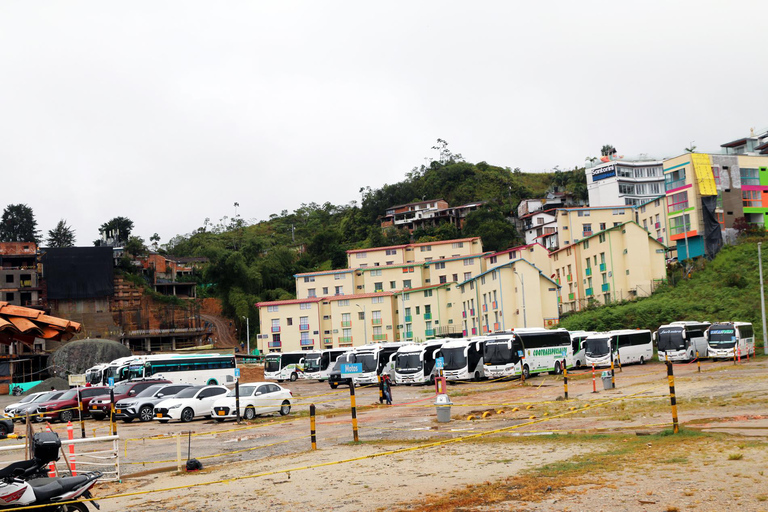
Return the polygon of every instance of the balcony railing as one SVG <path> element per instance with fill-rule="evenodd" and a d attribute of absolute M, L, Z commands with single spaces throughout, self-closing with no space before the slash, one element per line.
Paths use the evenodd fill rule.
<path fill-rule="evenodd" d="M 281 341 L 268 341 L 268 347 L 271 348 L 280 348 L 281 346 Z"/>
<path fill-rule="evenodd" d="M 501 323 L 497 322 L 495 323 L 494 324 L 494 329 L 495 331 L 499 331 L 501 327 L 500 328 L 500 324 Z"/>
<path fill-rule="evenodd" d="M 605 263 L 601 263 L 599 266 L 600 272 L 605 272 L 606 270 L 606 265 Z"/>
<path fill-rule="evenodd" d="M 432 314 L 430 313 L 424 313 L 423 317 L 425 321 L 426 320 L 431 320 L 432 318 Z"/>
<path fill-rule="evenodd" d="M 493 301 L 492 304 L 492 308 L 494 309 L 498 309 L 498 303 L 497 301 Z"/>
<path fill-rule="evenodd" d="M 585 269 L 585 274 L 586 276 L 590 276 L 592 275 L 592 271 L 591 267 L 589 267 Z"/>
<path fill-rule="evenodd" d="M 405 322 L 408 323 L 412 322 L 412 316 L 410 315 L 406 315 L 405 318 Z"/>
<path fill-rule="evenodd" d="M 301 339 L 300 342 L 300 346 L 313 346 L 314 344 L 314 340 L 312 339 Z"/>
<path fill-rule="evenodd" d="M 380 318 L 372 318 L 371 321 L 372 325 L 381 325 L 382 323 L 382 319 Z"/>
<path fill-rule="evenodd" d="M 466 311 L 462 311 L 462 317 L 465 318 L 467 317 L 467 313 Z"/>
<path fill-rule="evenodd" d="M 462 336 L 466 337 L 468 333 L 468 331 L 467 330 L 463 330 L 462 332 Z"/>
<path fill-rule="evenodd" d="M 484 333 L 488 333 L 489 331 L 489 330 L 488 326 L 484 325 L 482 327 L 482 332 Z"/>
<path fill-rule="evenodd" d="M 373 340 L 376 341 L 386 341 L 387 339 L 387 335 L 385 334 L 374 334 L 373 336 Z"/>
<path fill-rule="evenodd" d="M 332 345 L 333 343 L 333 342 L 332 338 L 325 338 L 323 341 L 324 345 Z"/>
<path fill-rule="evenodd" d="M 406 331 L 405 335 L 406 339 L 413 339 L 413 332 L 411 331 Z"/>
<path fill-rule="evenodd" d="M 339 337 L 339 342 L 342 343 L 350 343 L 353 341 L 353 337 L 351 336 L 341 336 L 343 337 Z"/>
<path fill-rule="evenodd" d="M 572 275 L 570 274 L 569 273 L 566 277 L 568 282 L 571 282 L 572 280 Z"/>
<path fill-rule="evenodd" d="M 435 334 L 435 330 L 433 329 L 429 329 L 425 330 L 425 336 L 428 337 L 433 337 Z"/>
<path fill-rule="evenodd" d="M 593 296 L 593 289 L 591 288 L 587 288 L 585 293 L 587 297 L 592 296 Z"/>
<path fill-rule="evenodd" d="M 470 315 L 473 316 L 475 315 L 475 311 L 474 308 L 471 308 L 470 311 Z"/>
<path fill-rule="evenodd" d="M 300 324 L 300 331 L 309 331 L 310 329 L 310 328 L 309 324 Z"/>
<path fill-rule="evenodd" d="M 583 231 L 583 237 L 587 237 L 592 235 L 592 231 Z"/>
<path fill-rule="evenodd" d="M 277 333 L 281 332 L 281 330 L 280 326 L 272 326 L 271 328 L 271 332 L 273 333 Z"/>
<path fill-rule="evenodd" d="M 610 284 L 608 283 L 604 283 L 606 284 L 602 284 L 601 288 L 602 292 L 609 292 L 610 290 Z"/>
<path fill-rule="evenodd" d="M 471 334 L 473 335 L 477 335 L 477 328 L 472 328 L 471 330 Z"/>
<path fill-rule="evenodd" d="M 482 310 L 483 312 L 487 312 L 488 310 L 487 304 L 483 304 L 482 306 Z"/>
<path fill-rule="evenodd" d="M 573 293 L 569 293 L 568 296 L 569 301 L 571 301 L 575 300 L 575 294 Z"/>
<path fill-rule="evenodd" d="M 341 324 L 342 327 L 351 327 L 351 321 L 342 321 Z"/>

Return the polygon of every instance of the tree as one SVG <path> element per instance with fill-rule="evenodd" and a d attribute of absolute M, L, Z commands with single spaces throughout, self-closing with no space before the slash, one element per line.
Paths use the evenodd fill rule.
<path fill-rule="evenodd" d="M 138 256 L 143 255 L 147 253 L 147 249 L 142 238 L 137 236 L 131 236 L 124 245 L 125 251 L 135 257 Z"/>
<path fill-rule="evenodd" d="M 125 245 L 129 240 L 134 224 L 131 220 L 125 217 L 116 217 L 101 225 L 99 231 L 101 238 L 93 242 L 95 246 L 107 245 L 116 246 Z"/>
<path fill-rule="evenodd" d="M 30 242 L 39 243 L 39 233 L 33 211 L 30 207 L 25 204 L 11 204 L 6 207 L 0 221 L 0 242 Z"/>
<path fill-rule="evenodd" d="M 689 144 L 691 145 L 687 148 L 685 148 L 685 151 L 688 153 L 695 153 L 697 146 L 696 146 L 692 143 L 696 141 L 693 141 Z"/>
<path fill-rule="evenodd" d="M 617 150 L 611 145 L 604 145 L 601 150 L 601 155 L 604 156 L 608 156 L 613 155 L 617 153 Z"/>
<path fill-rule="evenodd" d="M 53 248 L 58 248 L 73 247 L 75 240 L 75 231 L 67 225 L 65 220 L 61 219 L 54 229 L 48 231 L 47 246 Z"/>
<path fill-rule="evenodd" d="M 478 236 L 482 238 L 483 246 L 485 250 L 498 251 L 511 247 L 517 244 L 521 239 L 513 224 L 507 221 L 502 212 L 498 210 L 489 208 L 481 208 L 468 214 L 466 218 L 462 232 L 466 237 L 474 236 Z"/>
<path fill-rule="evenodd" d="M 161 238 L 158 233 L 154 233 L 150 238 L 150 243 L 151 241 L 152 248 L 154 251 L 158 251 L 159 246 L 159 242 Z"/>

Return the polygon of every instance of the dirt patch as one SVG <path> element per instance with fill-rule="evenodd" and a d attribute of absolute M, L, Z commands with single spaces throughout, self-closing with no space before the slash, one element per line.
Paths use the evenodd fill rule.
<path fill-rule="evenodd" d="M 70 387 L 67 380 L 57 377 L 54 377 L 46 379 L 39 384 L 29 389 L 25 394 L 25 395 L 38 392 L 49 391 L 52 389 L 59 390 L 68 390 Z"/>

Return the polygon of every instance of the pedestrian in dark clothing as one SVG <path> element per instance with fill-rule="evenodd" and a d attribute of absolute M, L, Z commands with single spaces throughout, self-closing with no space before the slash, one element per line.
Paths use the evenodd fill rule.
<path fill-rule="evenodd" d="M 392 400 L 391 381 L 390 377 L 387 373 L 382 376 L 382 392 L 387 404 L 388 405 L 392 405 Z"/>

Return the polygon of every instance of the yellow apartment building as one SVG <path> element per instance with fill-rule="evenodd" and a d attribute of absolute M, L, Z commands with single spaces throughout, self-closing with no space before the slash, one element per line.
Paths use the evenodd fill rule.
<path fill-rule="evenodd" d="M 485 269 L 485 261 L 483 257 L 486 253 L 483 254 L 448 258 L 429 261 L 422 264 L 425 270 L 424 276 L 423 285 L 430 285 L 450 283 L 456 283 L 468 280 L 482 273 Z"/>
<path fill-rule="evenodd" d="M 602 231 L 626 222 L 635 221 L 634 208 L 630 205 L 622 206 L 560 208 L 557 211 L 557 224 L 558 242 L 557 247 L 562 248 L 575 243 L 590 236 L 597 231 Z"/>
<path fill-rule="evenodd" d="M 403 265 L 398 265 L 358 268 L 355 272 L 358 283 L 356 293 L 374 293 L 384 291 L 392 291 L 419 287 L 423 285 L 425 268 L 420 264 L 407 264 Z"/>
<path fill-rule="evenodd" d="M 655 239 L 637 223 L 632 221 L 602 231 L 552 253 L 552 271 L 555 275 L 555 281 L 563 286 L 560 297 L 562 312 L 579 311 L 596 300 L 600 304 L 648 296 L 666 276 L 666 247 Z"/>
<path fill-rule="evenodd" d="M 559 324 L 558 305 L 557 301 L 559 285 L 531 263 L 523 259 L 518 259 L 486 271 L 471 281 L 459 284 L 460 310 L 464 336 L 483 335 L 494 331 L 525 327 L 551 327 Z"/>
<path fill-rule="evenodd" d="M 410 290 L 402 290 L 395 293 L 396 309 L 398 313 L 398 341 L 413 341 L 417 342 L 462 332 L 459 320 L 458 308 L 455 301 L 458 296 L 456 286 L 452 283 L 446 283 L 417 288 Z"/>
<path fill-rule="evenodd" d="M 257 348 L 262 352 L 282 352 L 319 349 L 321 345 L 320 334 L 322 328 L 324 312 L 321 298 L 313 298 L 256 303 L 259 313 L 261 333 L 257 337 Z"/>
<path fill-rule="evenodd" d="M 508 249 L 495 253 L 489 253 L 484 256 L 485 264 L 485 270 L 501 266 L 517 259 L 525 259 L 540 269 L 545 270 L 550 268 L 550 260 L 549 251 L 542 245 L 538 243 L 534 243 Z"/>
<path fill-rule="evenodd" d="M 635 216 L 635 221 L 647 231 L 649 232 L 652 237 L 664 245 L 669 247 L 669 236 L 667 223 L 666 206 L 666 196 L 660 196 L 636 207 Z"/>
<path fill-rule="evenodd" d="M 356 291 L 355 272 L 351 269 L 342 269 L 330 271 L 303 273 L 294 275 L 296 282 L 296 297 L 301 298 L 325 297 L 336 295 L 345 295 L 354 294 Z"/>
<path fill-rule="evenodd" d="M 395 296 L 390 292 L 382 292 L 353 295 L 346 297 L 337 296 L 328 298 L 322 301 L 328 305 L 327 312 L 328 317 L 323 325 L 323 348 L 351 346 L 357 346 L 372 342 L 395 341 Z"/>
<path fill-rule="evenodd" d="M 352 250 L 347 251 L 349 268 L 361 268 L 379 266 L 385 266 L 415 263 L 448 258 L 474 255 L 482 253 L 482 240 L 478 237 L 470 238 L 383 247 Z"/>

